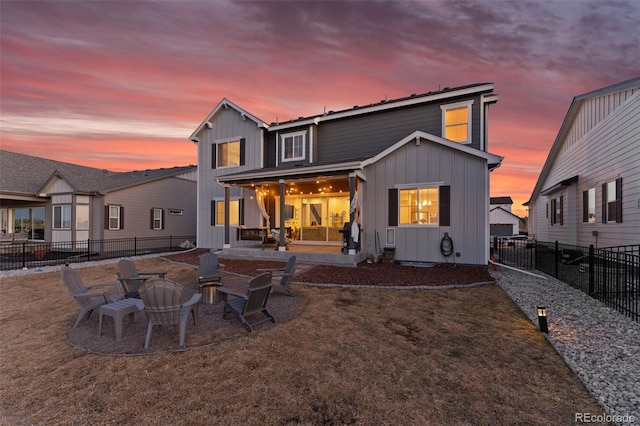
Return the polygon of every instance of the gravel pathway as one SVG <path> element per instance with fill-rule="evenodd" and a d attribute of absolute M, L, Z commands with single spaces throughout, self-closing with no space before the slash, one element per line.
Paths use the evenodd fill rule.
<path fill-rule="evenodd" d="M 635 322 L 580 291 L 552 277 L 535 272 L 545 278 L 539 278 L 520 272 L 500 267 L 498 271 L 491 272 L 497 282 L 532 321 L 538 325 L 536 306 L 546 306 L 549 326 L 548 339 L 565 361 L 604 408 L 608 416 L 607 420 L 620 425 L 640 425 L 640 323 Z M 576 413 L 576 420 L 582 419 L 585 423 L 598 421 L 593 415 L 589 418 L 587 413 Z"/>

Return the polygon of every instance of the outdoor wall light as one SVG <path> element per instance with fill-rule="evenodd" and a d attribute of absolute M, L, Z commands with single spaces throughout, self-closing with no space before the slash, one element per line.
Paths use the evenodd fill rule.
<path fill-rule="evenodd" d="M 537 307 L 537 311 L 539 326 L 540 331 L 549 334 L 548 327 L 546 309 L 545 307 Z"/>

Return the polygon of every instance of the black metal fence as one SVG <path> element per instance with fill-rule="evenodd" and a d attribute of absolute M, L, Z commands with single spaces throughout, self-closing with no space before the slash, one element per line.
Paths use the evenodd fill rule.
<path fill-rule="evenodd" d="M 536 241 L 519 241 L 494 239 L 491 250 L 496 262 L 523 269 L 538 269 L 584 292 L 636 321 L 640 321 L 640 245 L 634 245 L 600 248 L 575 246 L 562 244 Z"/>
<path fill-rule="evenodd" d="M 7 270 L 39 267 L 90 261 L 95 261 L 148 254 L 185 250 L 191 246 L 187 242 L 195 242 L 195 236 L 167 236 L 165 237 L 131 238 L 100 240 L 85 240 L 62 242 L 28 242 L 0 245 L 0 270 Z"/>

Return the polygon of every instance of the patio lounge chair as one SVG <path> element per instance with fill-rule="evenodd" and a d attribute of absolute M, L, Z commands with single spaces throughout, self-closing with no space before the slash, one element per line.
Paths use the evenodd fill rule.
<path fill-rule="evenodd" d="M 271 229 L 272 238 L 277 242 L 275 243 L 279 243 L 280 239 L 280 231 L 277 229 Z M 284 242 L 285 246 L 291 243 L 292 241 L 291 239 L 286 236 L 286 233 L 284 236 Z"/>
<path fill-rule="evenodd" d="M 121 259 L 118 263 L 118 269 L 117 276 L 122 286 L 126 298 L 139 298 L 139 287 L 143 284 L 151 277 L 156 276 L 159 278 L 164 278 L 167 272 L 138 272 L 134 263 L 129 259 Z"/>
<path fill-rule="evenodd" d="M 197 317 L 198 303 L 201 298 L 201 294 L 195 293 L 188 302 L 182 304 L 182 296 L 183 286 L 170 280 L 162 278 L 148 280 L 139 290 L 140 297 L 144 303 L 144 309 L 148 319 L 148 326 L 145 341 L 144 348 L 148 349 L 153 328 L 156 325 L 160 326 L 167 325 L 179 325 L 179 343 L 180 347 L 184 346 L 186 338 L 186 328 L 188 319 L 190 314 L 193 316 L 194 324 L 197 328 Z"/>
<path fill-rule="evenodd" d="M 87 319 L 93 311 L 98 309 L 102 305 L 122 299 L 124 296 L 120 290 L 119 282 L 97 283 L 85 286 L 79 273 L 75 270 L 67 266 L 61 267 L 61 277 L 68 290 L 70 295 L 77 301 L 80 306 L 80 312 L 72 328 L 76 327 L 82 319 Z M 113 287 L 113 292 L 101 291 L 92 291 L 93 289 L 102 288 L 107 288 Z"/>
<path fill-rule="evenodd" d="M 197 281 L 199 285 L 212 282 L 219 282 L 221 279 L 224 266 L 225 265 L 219 264 L 217 253 L 212 252 L 199 255 L 199 266 L 195 269 Z"/>
<path fill-rule="evenodd" d="M 268 310 L 266 306 L 272 287 L 272 273 L 266 272 L 252 279 L 249 283 L 249 288 L 246 295 L 241 294 L 224 287 L 218 289 L 224 303 L 223 312 L 223 319 L 229 313 L 233 314 L 237 317 L 248 332 L 253 332 L 253 326 L 269 320 L 275 324 L 276 320 Z M 264 314 L 267 318 L 256 322 L 249 323 L 246 317 L 260 312 Z"/>
<path fill-rule="evenodd" d="M 290 285 L 292 278 L 295 273 L 296 256 L 291 256 L 288 260 L 287 264 L 284 268 L 276 269 L 259 269 L 258 272 L 270 272 L 274 278 L 280 278 L 280 282 L 279 285 L 273 287 L 274 291 L 280 292 L 290 296 L 294 296 L 295 294 Z"/>

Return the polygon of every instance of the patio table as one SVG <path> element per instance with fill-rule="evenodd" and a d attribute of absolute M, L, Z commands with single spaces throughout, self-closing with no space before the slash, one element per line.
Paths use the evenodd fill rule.
<path fill-rule="evenodd" d="M 122 340 L 122 321 L 125 315 L 129 315 L 129 321 L 133 323 L 135 311 L 136 312 L 144 309 L 144 305 L 143 300 L 131 298 L 129 299 L 125 299 L 110 303 L 101 306 L 99 312 L 99 335 L 102 335 L 103 315 L 111 316 L 114 320 L 115 340 Z"/>

